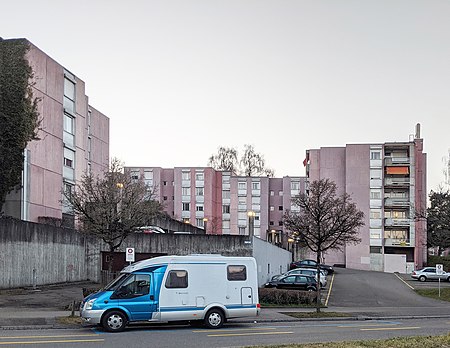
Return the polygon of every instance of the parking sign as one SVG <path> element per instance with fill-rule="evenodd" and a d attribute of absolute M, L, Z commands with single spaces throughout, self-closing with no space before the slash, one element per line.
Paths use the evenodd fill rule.
<path fill-rule="evenodd" d="M 436 274 L 438 275 L 442 275 L 444 273 L 443 268 L 443 264 L 436 264 Z"/>
<path fill-rule="evenodd" d="M 127 249 L 126 247 L 126 261 L 129 262 L 134 262 L 135 260 L 135 252 L 134 248 L 132 248 L 128 247 Z"/>

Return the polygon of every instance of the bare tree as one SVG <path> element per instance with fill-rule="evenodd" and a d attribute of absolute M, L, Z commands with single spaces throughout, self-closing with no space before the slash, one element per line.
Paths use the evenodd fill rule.
<path fill-rule="evenodd" d="M 75 186 L 73 190 L 64 192 L 66 202 L 76 215 L 80 223 L 79 228 L 82 233 L 100 238 L 109 245 L 109 250 L 113 256 L 115 250 L 119 248 L 128 235 L 137 231 L 143 226 L 151 224 L 152 220 L 162 212 L 163 206 L 154 199 L 154 191 L 145 185 L 144 180 L 135 180 L 123 172 L 123 164 L 118 160 L 113 158 L 109 170 L 101 177 L 95 177 L 91 175 L 84 175 L 79 184 Z M 111 259 L 108 266 L 109 271 L 112 271 L 113 260 Z"/>
<path fill-rule="evenodd" d="M 238 152 L 235 148 L 219 147 L 217 155 L 213 155 L 209 158 L 208 165 L 217 170 L 231 171 L 232 173 L 245 176 L 266 176 L 273 177 L 274 173 L 273 169 L 267 168 L 265 162 L 263 155 L 257 153 L 252 145 L 244 145 L 245 148 L 243 156 L 238 160 Z"/>
<path fill-rule="evenodd" d="M 208 161 L 208 165 L 217 170 L 229 171 L 235 174 L 238 170 L 238 154 L 236 149 L 234 148 L 223 147 L 219 147 L 217 154 L 210 157 Z"/>
<path fill-rule="evenodd" d="M 305 246 L 316 254 L 318 281 L 320 283 L 320 265 L 322 254 L 328 250 L 334 249 L 341 250 L 347 244 L 356 244 L 360 242 L 359 233 L 359 228 L 364 225 L 364 213 L 358 209 L 355 203 L 351 202 L 350 196 L 345 193 L 339 198 L 336 193 L 337 188 L 335 183 L 328 179 L 321 179 L 310 184 L 309 195 L 303 193 L 293 198 L 292 203 L 300 208 L 299 212 L 289 211 L 285 213 L 283 220 L 286 228 L 296 235 Z M 317 303 L 316 310 L 320 313 L 320 285 L 317 285 Z"/>

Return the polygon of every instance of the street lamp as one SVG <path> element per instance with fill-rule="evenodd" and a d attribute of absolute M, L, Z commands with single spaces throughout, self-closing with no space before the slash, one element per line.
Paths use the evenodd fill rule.
<path fill-rule="evenodd" d="M 254 211 L 249 211 L 247 215 L 248 215 L 248 220 L 249 234 L 250 240 L 253 237 L 254 233 L 254 221 L 256 214 Z"/>
<path fill-rule="evenodd" d="M 203 219 L 203 225 L 205 233 L 206 235 L 207 231 L 207 224 L 208 220 L 205 216 Z"/>

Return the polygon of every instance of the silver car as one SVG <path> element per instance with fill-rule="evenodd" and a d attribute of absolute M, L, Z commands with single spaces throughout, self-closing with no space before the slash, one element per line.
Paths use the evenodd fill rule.
<path fill-rule="evenodd" d="M 446 272 L 444 272 L 440 275 L 438 276 L 436 272 L 436 267 L 427 267 L 420 270 L 413 271 L 411 275 L 412 278 L 424 282 L 428 280 L 438 280 L 440 277 L 440 280 L 450 281 L 450 273 Z"/>

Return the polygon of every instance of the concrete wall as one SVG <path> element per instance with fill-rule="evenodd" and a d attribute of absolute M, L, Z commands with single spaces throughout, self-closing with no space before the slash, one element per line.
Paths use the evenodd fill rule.
<path fill-rule="evenodd" d="M 258 238 L 254 237 L 253 240 L 253 256 L 256 259 L 258 271 L 258 285 L 261 286 L 271 279 L 272 276 L 286 272 L 292 259 L 292 253 L 286 250 L 273 245 Z"/>
<path fill-rule="evenodd" d="M 72 230 L 9 219 L 0 219 L 0 288 L 7 288 L 48 284 L 54 283 L 79 281 L 86 279 L 85 244 L 85 240 L 83 236 Z"/>
<path fill-rule="evenodd" d="M 110 251 L 108 246 L 101 240 L 83 236 L 75 231 L 54 226 L 33 223 L 10 219 L 0 219 L 0 289 L 88 280 L 101 282 L 102 253 Z M 258 278 L 259 286 L 263 284 L 273 275 L 286 271 L 291 258 L 291 253 L 283 249 L 274 246 L 258 238 L 253 238 L 253 244 L 248 243 L 248 236 L 216 235 L 204 235 L 150 234 L 139 233 L 129 236 L 116 253 L 125 260 L 125 248 L 130 247 L 135 248 L 135 254 L 149 254 L 184 255 L 198 253 L 214 253 L 229 256 L 255 256 L 258 266 Z"/>

